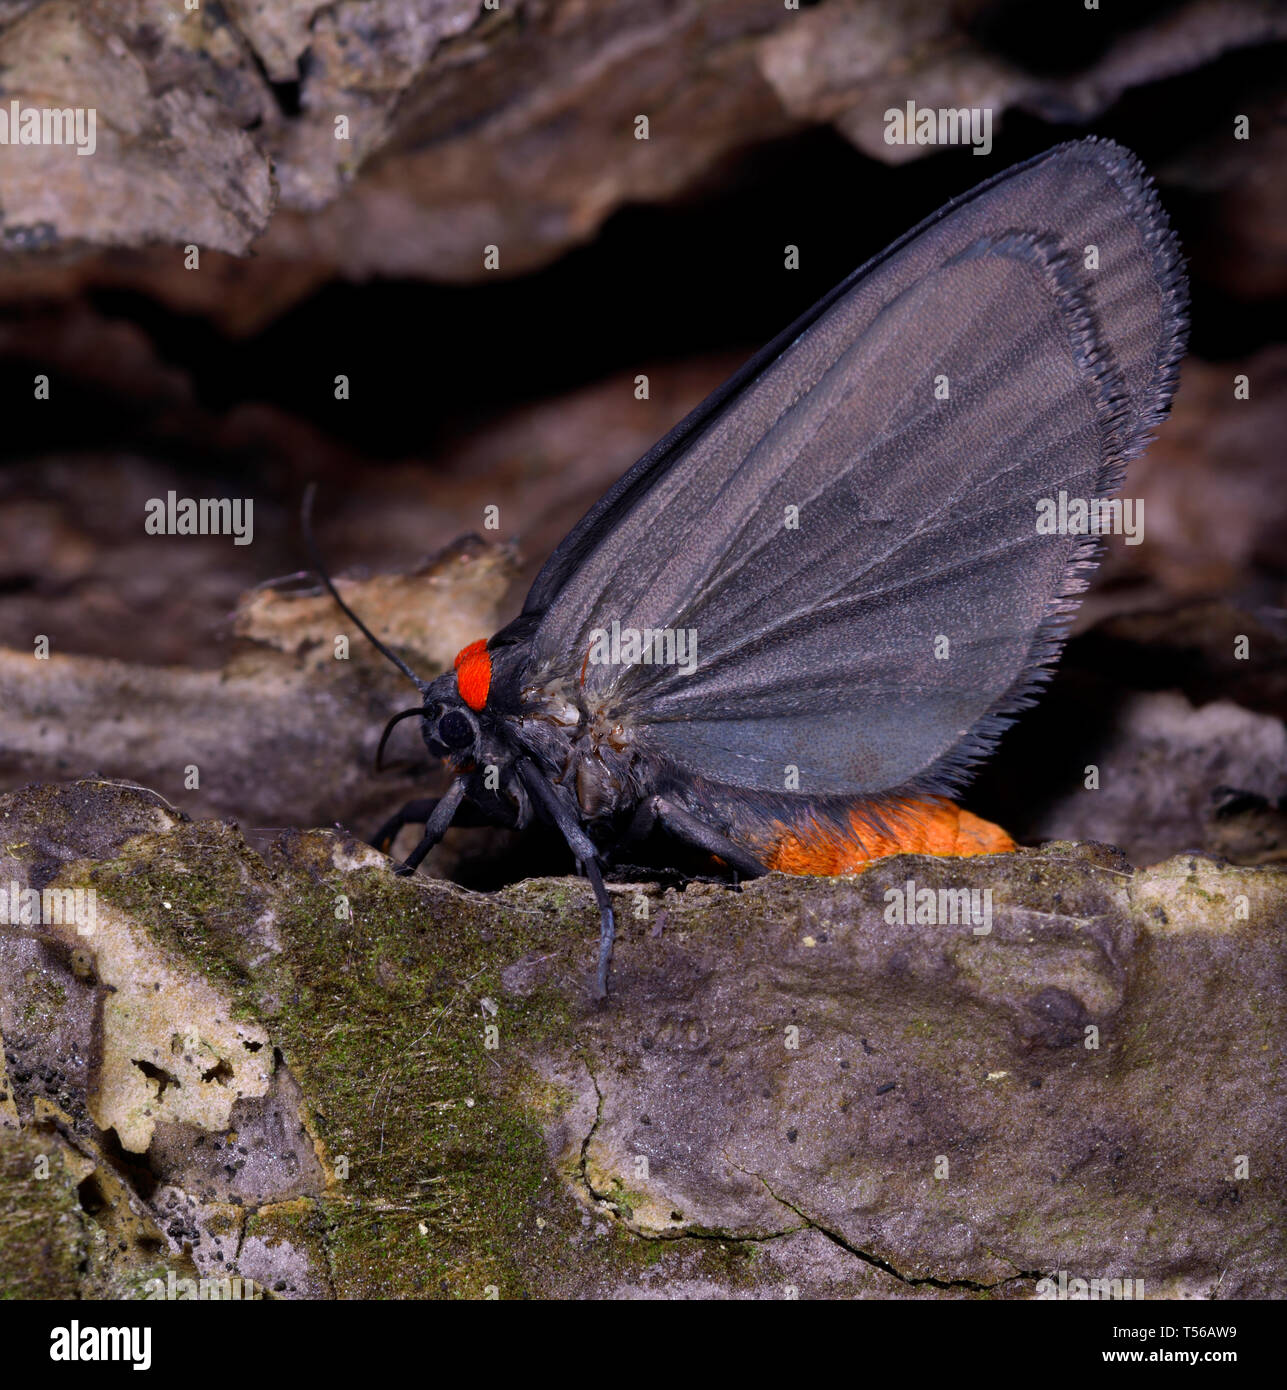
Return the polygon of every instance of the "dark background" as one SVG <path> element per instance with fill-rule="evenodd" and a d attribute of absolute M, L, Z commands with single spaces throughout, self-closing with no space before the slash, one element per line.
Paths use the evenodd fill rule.
<path fill-rule="evenodd" d="M 33 632 L 53 630 L 58 652 L 153 666 L 217 669 L 237 650 L 229 616 L 241 592 L 304 565 L 296 512 L 306 481 L 319 481 L 319 536 L 335 567 L 391 570 L 413 566 L 461 534 L 479 531 L 483 506 L 499 503 L 528 578 L 557 538 L 630 461 L 732 368 L 844 275 L 957 192 L 1061 140 L 1092 133 L 1122 141 L 1153 170 L 1191 266 L 1192 335 L 1174 419 L 1133 484 L 1161 526 L 1136 553 L 1113 548 L 1048 701 L 1009 736 L 969 803 L 1028 835 L 1042 834 L 1044 809 L 1067 785 L 1048 776 L 1052 746 L 1074 767 L 1109 736 L 1121 701 L 1139 690 L 1177 690 L 1196 703 L 1224 698 L 1276 719 L 1286 714 L 1287 502 L 1280 465 L 1287 414 L 1287 163 L 1286 42 L 1249 45 L 1132 87 L 1093 119 L 1014 108 L 997 117 L 991 158 L 948 149 L 891 168 L 861 153 L 835 129 L 819 123 L 731 149 L 678 196 L 617 209 L 588 241 L 523 274 L 457 283 L 332 276 L 249 333 L 229 333 L 214 315 L 183 312 L 112 269 L 69 280 L 66 294 L 24 291 L 21 259 L 9 258 L 0 338 L 0 644 L 28 650 Z M 1078 7 L 1007 4 L 966 6 L 962 32 L 1031 74 L 1056 78 L 1089 70 L 1124 36 L 1149 32 L 1182 6 L 1117 6 L 1092 29 Z M 182 495 L 254 496 L 256 543 L 141 537 L 142 500 L 172 487 Z M 1231 417 L 1233 372 L 1252 373 L 1255 411 Z M 1254 623 L 1254 662 L 1233 664 L 1228 638 Z M 50 770 L 22 755 L 4 762 L 8 785 Z M 299 86 L 273 86 L 285 123 L 299 112 Z M 33 402 L 29 381 L 37 371 L 52 376 L 54 400 Z M 1254 111 L 1252 142 L 1232 141 L 1233 115 Z M 653 381 L 649 404 L 633 400 L 633 376 L 644 371 Z M 352 399 L 336 403 L 331 380 L 340 371 L 352 377 Z M 801 246 L 801 269 L 783 270 L 785 244 Z M 174 249 L 133 250 L 134 269 Z"/>

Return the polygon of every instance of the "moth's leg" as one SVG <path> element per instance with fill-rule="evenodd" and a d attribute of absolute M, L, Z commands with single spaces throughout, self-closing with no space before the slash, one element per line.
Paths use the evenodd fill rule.
<path fill-rule="evenodd" d="M 382 852 L 388 853 L 401 830 L 407 825 L 428 823 L 441 798 L 421 798 L 409 802 L 383 824 L 370 843 Z M 457 827 L 472 828 L 481 828 L 507 825 L 501 819 L 490 816 L 471 802 L 465 800 L 451 823 Z"/>
<path fill-rule="evenodd" d="M 439 802 L 439 798 L 424 798 L 410 801 L 384 823 L 371 840 L 372 845 L 384 853 L 388 853 L 401 830 L 408 824 L 425 824 L 430 818 Z"/>
<path fill-rule="evenodd" d="M 661 799 L 657 797 L 648 797 L 639 803 L 629 825 L 621 839 L 625 842 L 636 842 L 643 841 L 657 823 L 658 819 L 654 804 Z"/>
<path fill-rule="evenodd" d="M 564 837 L 569 847 L 589 878 L 600 913 L 600 949 L 596 981 L 596 1000 L 602 1004 L 608 996 L 608 980 L 615 938 L 615 922 L 610 898 L 601 872 L 599 850 L 581 826 L 577 813 L 569 803 L 570 795 L 548 782 L 529 760 L 521 760 L 516 765 L 519 778 L 545 810 Z"/>
<path fill-rule="evenodd" d="M 717 856 L 730 866 L 734 873 L 753 878 L 763 875 L 769 871 L 753 854 L 681 807 L 661 796 L 653 796 L 647 804 L 654 819 L 678 839 Z"/>
<path fill-rule="evenodd" d="M 615 921 L 610 898 L 597 860 L 587 860 L 585 868 L 593 889 L 600 912 L 601 927 L 599 960 L 596 977 L 596 1000 L 601 1003 L 607 999 L 609 974 L 615 939 Z"/>
<path fill-rule="evenodd" d="M 427 820 L 424 836 L 405 862 L 397 868 L 396 873 L 403 876 L 412 874 L 428 853 L 441 839 L 450 826 L 465 796 L 466 783 L 464 778 L 457 778 L 450 786 L 445 794 L 437 802 Z"/>

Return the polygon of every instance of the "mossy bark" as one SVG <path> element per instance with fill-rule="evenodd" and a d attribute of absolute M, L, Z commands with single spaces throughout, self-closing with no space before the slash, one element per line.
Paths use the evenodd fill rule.
<path fill-rule="evenodd" d="M 1184 857 L 1139 873 L 1107 849 L 1063 844 L 994 859 L 891 859 L 856 880 L 764 879 L 735 892 L 713 885 L 614 884 L 621 929 L 610 1005 L 592 1003 L 595 907 L 579 880 L 535 880 L 486 896 L 438 880 L 399 880 L 375 851 L 332 832 L 283 832 L 260 854 L 228 823 L 188 822 L 145 792 L 82 783 L 13 794 L 0 810 L 8 875 L 23 882 L 94 890 L 95 924 L 10 924 L 0 937 L 0 1014 L 19 1129 L 0 1134 L 6 1180 L 0 1230 L 42 1233 L 2 1258 L 9 1292 L 149 1291 L 165 1271 L 251 1280 L 270 1295 L 291 1297 L 896 1296 L 1032 1297 L 1046 1275 L 1142 1280 L 1148 1294 L 1264 1295 L 1283 1292 L 1282 932 L 1287 874 Z M 948 903 L 938 889 L 973 889 L 988 915 L 957 921 L 896 921 L 910 880 L 914 903 Z M 135 992 L 130 1009 L 111 1008 L 122 936 L 129 937 Z M 137 1231 L 89 1267 L 83 1255 L 125 1212 Z M 107 1058 L 143 1062 L 123 1112 Z M 166 1036 L 181 1040 L 171 1064 L 147 1060 Z M 53 1178 L 31 1178 L 38 1151 L 53 1156 Z"/>

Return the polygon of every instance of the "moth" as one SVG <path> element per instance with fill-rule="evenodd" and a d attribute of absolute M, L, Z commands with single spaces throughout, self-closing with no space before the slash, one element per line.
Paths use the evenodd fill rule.
<path fill-rule="evenodd" d="M 453 774 L 444 796 L 407 805 L 376 836 L 386 850 L 403 825 L 424 822 L 423 838 L 398 872 L 412 872 L 453 822 L 522 827 L 539 818 L 557 827 L 593 887 L 601 921 L 596 996 L 607 997 L 615 920 L 603 873 L 619 849 L 657 826 L 739 874 L 854 872 L 889 852 L 984 853 L 1014 849 L 1010 836 L 950 800 L 1049 675 L 1103 542 L 1093 529 L 1042 524 L 1041 517 L 1099 514 L 1169 408 L 1186 339 L 1187 282 L 1174 236 L 1147 175 L 1132 153 L 1106 140 L 1063 143 L 951 202 L 836 286 L 662 438 L 591 508 L 544 564 L 515 620 L 460 652 L 453 670 L 424 681 L 344 604 L 312 549 L 322 579 L 349 618 L 418 688 L 422 702 L 389 721 L 418 716 L 425 745 Z"/>

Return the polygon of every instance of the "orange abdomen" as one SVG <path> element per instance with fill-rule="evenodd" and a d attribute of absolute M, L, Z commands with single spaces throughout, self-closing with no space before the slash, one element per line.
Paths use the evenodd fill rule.
<path fill-rule="evenodd" d="M 802 875 L 857 874 L 878 859 L 901 853 L 959 856 L 1011 852 L 1016 844 L 1005 831 L 944 799 L 905 800 L 878 808 L 877 814 L 869 803 L 858 803 L 848 812 L 848 825 L 842 829 L 820 819 L 807 819 L 792 825 L 772 821 L 749 843 L 770 870 Z"/>

